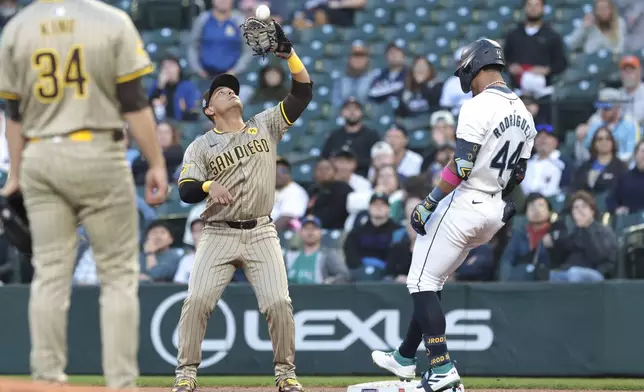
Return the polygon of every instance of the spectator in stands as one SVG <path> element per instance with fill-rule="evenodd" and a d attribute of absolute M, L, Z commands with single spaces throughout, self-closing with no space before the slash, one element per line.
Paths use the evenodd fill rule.
<path fill-rule="evenodd" d="M 357 162 L 356 173 L 364 177 L 368 175 L 368 170 L 371 164 L 371 148 L 380 138 L 377 132 L 365 126 L 362 122 L 363 118 L 362 104 L 353 97 L 350 97 L 343 105 L 341 113 L 345 123 L 344 126 L 329 133 L 322 149 L 321 156 L 328 159 L 332 154 L 346 146 L 350 148 L 356 156 Z"/>
<path fill-rule="evenodd" d="M 382 103 L 393 97 L 399 97 L 404 88 L 406 76 L 408 71 L 406 67 L 406 57 L 404 49 L 394 43 L 390 43 L 387 47 L 385 52 L 385 56 L 387 63 L 387 68 L 380 69 L 378 73 L 373 80 L 368 94 L 371 101 L 378 103 Z"/>
<path fill-rule="evenodd" d="M 190 246 L 195 246 L 194 240 L 192 232 L 192 224 L 196 221 L 201 219 L 201 215 L 205 210 L 206 206 L 206 202 L 205 200 L 200 203 L 193 205 L 188 214 L 186 221 L 183 238 L 183 244 Z"/>
<path fill-rule="evenodd" d="M 527 168 L 524 181 L 519 185 L 525 194 L 539 193 L 546 197 L 552 197 L 560 194 L 563 188 L 569 185 L 571 180 L 571 164 L 567 164 L 558 148 L 559 141 L 551 125 L 539 125 L 535 128 L 538 132 L 536 137 L 534 146 L 536 151 L 528 161 Z"/>
<path fill-rule="evenodd" d="M 625 18 L 627 25 L 627 36 L 625 40 L 625 52 L 634 52 L 644 48 L 644 41 L 640 38 L 644 36 L 644 3 L 640 0 L 613 0 L 620 10 L 620 14 L 625 16 Z"/>
<path fill-rule="evenodd" d="M 495 262 L 493 256 L 493 245 L 489 243 L 476 247 L 470 251 L 463 262 L 452 275 L 453 281 L 470 282 L 487 282 L 495 280 Z"/>
<path fill-rule="evenodd" d="M 579 127 L 577 131 L 577 135 L 585 138 L 585 147 L 590 148 L 591 141 L 595 133 L 601 128 L 606 128 L 611 131 L 617 144 L 617 155 L 621 160 L 626 161 L 630 160 L 636 144 L 641 137 L 639 125 L 630 115 L 626 114 L 622 111 L 622 107 L 623 97 L 619 90 L 612 88 L 605 88 L 600 90 L 598 100 L 595 105 L 600 112 L 600 121 L 590 123 L 587 128 L 587 132 L 584 136 L 584 127 Z"/>
<path fill-rule="evenodd" d="M 438 109 L 443 83 L 438 80 L 436 71 L 432 65 L 425 56 L 418 56 L 414 60 L 410 69 L 405 78 L 403 90 L 401 96 L 400 104 L 397 108 L 395 114 L 400 117 L 412 117 L 430 113 Z"/>
<path fill-rule="evenodd" d="M 550 271 L 550 281 L 577 282 L 586 282 L 601 281 L 614 275 L 618 254 L 618 243 L 615 234 L 611 228 L 604 226 L 596 220 L 598 216 L 598 210 L 595 200 L 592 195 L 584 191 L 579 191 L 572 196 L 571 201 L 572 216 L 575 227 L 571 232 L 563 236 L 552 244 L 563 254 L 562 265 Z"/>
<path fill-rule="evenodd" d="M 348 58 L 347 66 L 342 76 L 334 80 L 332 96 L 333 96 L 332 105 L 339 106 L 350 98 L 355 97 L 358 102 L 366 102 L 368 98 L 368 94 L 372 81 L 379 72 L 377 69 L 371 69 L 368 49 L 360 43 L 353 43 L 351 53 Z"/>
<path fill-rule="evenodd" d="M 399 182 L 395 167 L 391 166 L 384 166 L 378 169 L 375 174 L 374 190 L 356 191 L 352 192 L 348 195 L 347 202 L 347 210 L 350 214 L 345 225 L 345 231 L 349 231 L 354 226 L 354 222 L 361 212 L 368 210 L 371 198 L 376 194 L 385 195 L 388 197 L 389 212 L 394 212 L 391 207 L 397 202 L 402 200 L 404 196 L 404 192 L 399 189 Z M 401 214 L 403 211 L 397 211 L 397 214 Z M 402 209 L 400 205 L 396 207 Z M 398 221 L 397 217 L 393 217 Z"/>
<path fill-rule="evenodd" d="M 642 83 L 642 72 L 640 60 L 635 56 L 629 55 L 622 58 L 620 62 L 620 78 L 622 82 L 622 87 L 620 90 L 624 97 L 628 102 L 623 105 L 624 112 L 632 117 L 640 126 L 644 125 L 644 83 Z"/>
<path fill-rule="evenodd" d="M 573 190 L 584 190 L 595 194 L 599 194 L 608 191 L 614 187 L 618 178 L 627 170 L 626 165 L 617 156 L 618 147 L 613 134 L 608 128 L 602 126 L 594 135 L 591 141 L 590 152 L 590 159 L 579 168 L 574 176 Z"/>
<path fill-rule="evenodd" d="M 179 63 L 179 59 L 171 55 L 166 55 L 160 62 L 160 70 L 156 83 L 150 87 L 148 94 L 153 107 L 157 121 L 163 121 L 167 119 L 171 119 L 179 121 L 196 121 L 199 114 L 199 103 L 201 94 L 193 82 L 184 77 L 182 68 Z"/>
<path fill-rule="evenodd" d="M 444 110 L 433 112 L 430 118 L 430 125 L 431 141 L 430 145 L 425 153 L 421 167 L 421 171 L 425 171 L 435 163 L 435 157 L 440 146 L 451 145 L 456 143 L 456 122 L 454 117 L 451 112 Z"/>
<path fill-rule="evenodd" d="M 368 215 L 357 222 L 346 238 L 344 243 L 345 261 L 351 272 L 352 280 L 358 281 L 367 280 L 379 280 L 383 278 L 386 272 L 386 262 L 390 246 L 395 232 L 403 229 L 389 217 L 390 210 L 388 194 L 376 193 L 371 196 L 368 209 Z"/>
<path fill-rule="evenodd" d="M 170 122 L 164 121 L 157 124 L 157 137 L 164 154 L 169 179 L 175 178 L 174 174 L 178 166 L 181 165 L 183 158 L 183 149 L 180 143 L 180 137 L 178 129 Z M 148 163 L 143 156 L 140 156 L 132 162 L 132 170 L 136 185 L 143 185 L 145 182 L 145 177 L 148 167 Z"/>
<path fill-rule="evenodd" d="M 533 117 L 534 122 L 536 125 L 545 124 L 551 124 L 551 113 L 547 110 L 542 110 L 541 106 L 533 96 L 529 94 L 522 94 L 520 98 L 526 107 Z"/>
<path fill-rule="evenodd" d="M 324 25 L 328 24 L 345 27 L 350 27 L 354 25 L 355 13 L 364 7 L 368 0 L 307 0 L 304 7 L 304 11 L 296 12 L 294 18 L 294 25 L 298 28 L 308 28 L 314 25 Z"/>
<path fill-rule="evenodd" d="M 314 177 L 315 182 L 311 187 L 309 191 L 309 202 L 307 208 L 307 214 L 311 214 L 317 216 L 321 221 L 323 229 L 343 229 L 348 215 L 346 207 L 348 194 L 353 191 L 347 180 L 343 181 L 336 179 L 334 167 L 329 160 L 324 159 L 320 159 L 315 166 Z"/>
<path fill-rule="evenodd" d="M 611 0 L 595 0 L 595 6 L 593 12 L 585 15 L 583 22 L 571 33 L 564 38 L 565 42 L 572 51 L 579 51 L 580 49 L 587 54 L 592 54 L 602 49 L 608 50 L 613 52 L 620 53 L 624 52 L 624 47 L 626 32 L 626 23 L 619 14 L 615 6 Z"/>
<path fill-rule="evenodd" d="M 270 64 L 262 68 L 262 69 L 259 73 L 259 87 L 254 91 L 250 100 L 250 104 L 262 104 L 268 102 L 279 102 L 287 96 L 290 90 L 290 86 L 287 86 L 284 69 L 279 66 Z"/>
<path fill-rule="evenodd" d="M 423 160 L 421 155 L 408 149 L 409 135 L 408 131 L 402 125 L 392 125 L 387 131 L 385 135 L 385 140 L 392 148 L 393 152 L 394 164 L 399 175 L 401 175 L 406 178 L 420 174 Z"/>
<path fill-rule="evenodd" d="M 371 190 L 372 186 L 371 182 L 361 175 L 356 174 L 356 170 L 358 163 L 356 155 L 350 147 L 345 146 L 332 154 L 330 160 L 334 168 L 334 178 L 336 180 L 348 183 L 353 190 L 354 191 Z"/>
<path fill-rule="evenodd" d="M 454 75 L 448 77 L 443 85 L 440 100 L 439 102 L 441 107 L 448 109 L 455 115 L 458 115 L 460 108 L 464 102 L 472 98 L 472 93 L 463 93 L 459 78 Z M 461 64 L 461 54 L 465 47 L 461 47 L 454 53 L 455 69 L 459 68 Z"/>
<path fill-rule="evenodd" d="M 637 145 L 634 155 L 635 165 L 631 170 L 619 176 L 614 188 L 611 191 L 607 200 L 607 205 L 608 211 L 620 215 L 629 214 L 644 211 L 644 140 L 640 140 Z"/>
<path fill-rule="evenodd" d="M 386 262 L 385 274 L 384 278 L 387 280 L 392 280 L 397 283 L 406 284 L 408 272 L 410 268 L 415 241 L 417 237 L 416 231 L 411 227 L 409 219 L 405 219 L 403 226 L 405 231 L 396 231 L 391 243 Z M 424 197 L 408 196 L 405 202 L 404 209 L 404 215 L 409 218 L 417 204 L 421 202 Z"/>
<path fill-rule="evenodd" d="M 276 167 L 276 188 L 274 204 L 271 215 L 277 230 L 282 231 L 294 227 L 291 221 L 298 221 L 305 215 L 309 199 L 308 195 L 305 189 L 291 178 L 291 166 L 287 159 L 283 157 L 278 157 Z"/>
<path fill-rule="evenodd" d="M 326 284 L 345 283 L 349 281 L 350 273 L 341 255 L 334 249 L 321 249 L 322 225 L 320 219 L 312 215 L 308 215 L 302 219 L 299 234 L 301 241 L 301 249 L 294 251 L 286 251 L 284 257 L 286 265 L 289 284 Z"/>
<path fill-rule="evenodd" d="M 200 219 L 195 219 L 190 225 L 191 234 L 194 245 L 181 259 L 173 279 L 173 283 L 185 284 L 189 283 L 190 274 L 193 268 L 195 260 L 195 255 L 201 234 L 205 226 L 205 222 Z"/>
<path fill-rule="evenodd" d="M 375 184 L 376 180 L 375 176 L 378 169 L 385 166 L 390 166 L 394 165 L 394 152 L 392 146 L 385 141 L 378 141 L 372 146 L 371 153 L 371 160 L 372 164 L 369 170 L 367 179 L 373 184 Z"/>
<path fill-rule="evenodd" d="M 0 2 L 0 29 L 4 28 L 4 27 L 13 16 L 18 13 L 19 7 L 17 0 L 4 0 Z"/>
<path fill-rule="evenodd" d="M 81 256 L 78 260 L 75 267 L 72 280 L 72 285 L 99 285 L 98 272 L 92 249 L 89 247 L 81 253 Z"/>
<path fill-rule="evenodd" d="M 504 53 L 509 72 L 512 77 L 513 84 L 518 87 L 524 92 L 531 93 L 538 99 L 551 93 L 551 88 L 546 88 L 552 84 L 552 77 L 561 73 L 567 68 L 567 62 L 564 43 L 560 35 L 547 23 L 543 20 L 544 12 L 544 0 L 524 0 L 525 21 L 519 24 L 506 35 Z"/>
<path fill-rule="evenodd" d="M 530 193 L 525 200 L 527 224 L 515 227 L 501 258 L 500 265 L 500 280 L 507 281 L 548 280 L 548 270 L 552 260 L 557 254 L 551 254 L 553 244 L 553 238 L 558 239 L 565 231 L 565 224 L 559 221 L 551 222 L 552 207 L 549 201 L 545 196 L 538 193 Z"/>
<path fill-rule="evenodd" d="M 179 263 L 185 252 L 182 248 L 171 248 L 174 239 L 168 226 L 163 221 L 155 221 L 148 227 L 141 257 L 141 267 L 140 280 L 144 281 L 167 282 L 172 282 L 178 267 Z"/>
<path fill-rule="evenodd" d="M 252 59 L 252 50 L 245 44 L 240 27 L 244 21 L 244 15 L 240 12 L 233 10 L 233 0 L 212 0 L 212 10 L 205 11 L 198 16 L 193 23 L 190 44 L 188 48 L 188 62 L 193 71 L 204 79 L 210 79 L 222 73 L 240 74 L 245 70 Z"/>
<path fill-rule="evenodd" d="M 124 131 L 124 144 L 126 148 L 125 155 L 126 160 L 131 168 L 134 161 L 141 156 L 140 150 L 139 150 L 133 146 L 131 136 L 128 129 L 126 124 L 126 128 Z"/>

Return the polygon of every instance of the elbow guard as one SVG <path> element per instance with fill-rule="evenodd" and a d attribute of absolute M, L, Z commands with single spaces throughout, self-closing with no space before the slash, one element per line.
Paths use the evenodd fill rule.
<path fill-rule="evenodd" d="M 463 180 L 467 180 L 473 168 L 480 149 L 480 144 L 473 143 L 457 138 L 456 143 L 456 147 L 454 155 L 454 159 L 456 167 L 456 174 Z"/>
<path fill-rule="evenodd" d="M 179 195 L 181 200 L 186 203 L 191 204 L 195 204 L 199 203 L 205 199 L 207 195 L 202 188 L 203 182 L 198 181 L 184 180 L 179 185 Z"/>

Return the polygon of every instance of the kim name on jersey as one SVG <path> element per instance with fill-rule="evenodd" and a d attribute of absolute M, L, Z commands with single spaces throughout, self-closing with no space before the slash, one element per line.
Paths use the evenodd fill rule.
<path fill-rule="evenodd" d="M 494 135 L 497 139 L 501 137 L 506 130 L 511 127 L 518 127 L 527 135 L 530 128 L 529 123 L 526 119 L 520 116 L 515 114 L 510 115 L 505 117 L 493 131 Z"/>
<path fill-rule="evenodd" d="M 215 176 L 221 173 L 225 170 L 239 163 L 245 157 L 249 157 L 259 153 L 265 153 L 270 152 L 269 144 L 267 140 L 262 138 L 258 140 L 256 139 L 245 144 L 236 146 L 231 150 L 229 150 L 218 155 L 209 161 L 210 168 Z"/>

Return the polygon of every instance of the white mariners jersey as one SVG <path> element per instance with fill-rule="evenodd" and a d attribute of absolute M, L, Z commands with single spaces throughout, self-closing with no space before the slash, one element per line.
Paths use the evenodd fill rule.
<path fill-rule="evenodd" d="M 463 189 L 472 189 L 491 194 L 496 194 L 504 189 L 512 173 L 513 169 L 520 158 L 526 159 L 530 158 L 536 136 L 536 132 L 533 118 L 517 95 L 505 87 L 490 87 L 470 100 L 464 103 L 460 110 L 457 129 L 456 137 L 481 146 L 474 165 L 468 179 L 458 186 Z"/>

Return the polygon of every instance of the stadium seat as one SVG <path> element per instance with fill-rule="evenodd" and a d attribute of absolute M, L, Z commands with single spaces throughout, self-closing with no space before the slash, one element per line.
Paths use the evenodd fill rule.
<path fill-rule="evenodd" d="M 156 29 L 169 28 L 179 30 L 182 28 L 182 16 L 185 8 L 181 2 L 174 0 L 148 0 L 146 1 L 140 1 L 136 16 L 139 23 L 137 24 L 143 29 Z"/>
<path fill-rule="evenodd" d="M 586 79 L 581 81 L 560 86 L 556 88 L 555 92 L 560 100 L 566 100 L 566 99 L 579 101 L 584 100 L 592 100 L 596 97 L 599 86 L 598 80 Z"/>
<path fill-rule="evenodd" d="M 370 42 L 377 41 L 381 38 L 377 26 L 371 23 L 369 23 L 353 28 L 349 28 L 341 30 L 340 31 L 342 42 L 349 43 L 353 43 L 357 41 L 362 42 Z"/>
<path fill-rule="evenodd" d="M 364 9 L 368 11 L 375 10 L 381 8 L 388 12 L 392 12 L 403 7 L 403 4 L 398 0 L 381 0 L 379 1 L 367 1 Z"/>
<path fill-rule="evenodd" d="M 359 26 L 364 24 L 369 23 L 376 25 L 388 25 L 393 23 L 394 10 L 389 10 L 379 4 L 376 8 L 365 11 L 357 12 L 355 18 L 355 24 Z"/>
<path fill-rule="evenodd" d="M 413 117 L 404 118 L 400 121 L 403 126 L 410 132 L 418 130 L 429 130 L 430 117 L 428 113 L 427 115 L 420 115 Z"/>
<path fill-rule="evenodd" d="M 416 130 L 411 132 L 410 131 L 408 146 L 411 149 L 415 151 L 421 151 L 426 149 L 430 146 L 431 142 L 431 133 L 427 130 Z"/>
<path fill-rule="evenodd" d="M 305 184 L 313 182 L 313 175 L 315 164 L 317 158 L 310 158 L 310 159 L 292 164 L 292 176 L 293 180 L 301 184 L 303 183 Z"/>
<path fill-rule="evenodd" d="M 562 213 L 565 207 L 566 200 L 566 196 L 564 194 L 560 194 L 548 198 L 549 201 L 552 207 L 552 211 L 558 214 Z"/>
<path fill-rule="evenodd" d="M 640 212 L 630 214 L 622 215 L 615 215 L 613 221 L 616 234 L 620 237 L 624 232 L 624 231 L 631 227 L 644 224 L 644 213 Z"/>
<path fill-rule="evenodd" d="M 304 43 L 314 42 L 312 41 L 318 40 L 322 42 L 335 42 L 341 40 L 341 35 L 337 29 L 331 25 L 325 25 L 299 31 L 299 40 Z"/>
<path fill-rule="evenodd" d="M 464 26 L 472 22 L 473 18 L 472 14 L 471 9 L 466 6 L 460 6 L 457 8 L 453 8 L 442 10 L 432 10 L 430 16 L 430 20 L 434 23 L 439 24 L 443 24 L 451 22 L 455 22 L 459 25 Z"/>
<path fill-rule="evenodd" d="M 321 243 L 321 248 L 332 249 L 342 249 L 343 243 L 345 237 L 344 233 L 340 230 L 323 230 L 322 234 Z"/>
<path fill-rule="evenodd" d="M 559 8 L 555 10 L 553 16 L 555 21 L 564 23 L 567 22 L 571 23 L 575 19 L 583 19 L 584 15 L 584 10 L 580 7 L 576 7 L 574 8 Z"/>

